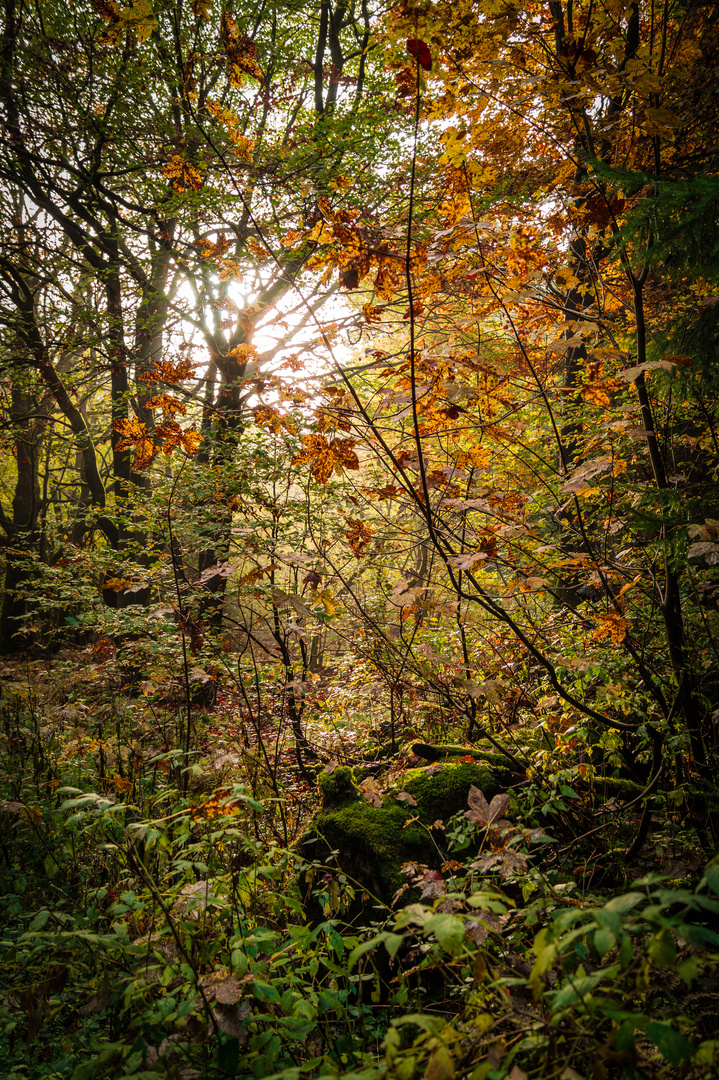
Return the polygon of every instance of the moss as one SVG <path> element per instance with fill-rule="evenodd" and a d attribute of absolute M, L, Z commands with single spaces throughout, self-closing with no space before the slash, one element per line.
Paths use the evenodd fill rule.
<path fill-rule="evenodd" d="M 344 766 L 333 769 L 332 773 L 324 772 L 320 773 L 318 779 L 323 807 L 331 807 L 338 806 L 347 801 L 357 799 L 358 793 L 353 782 L 353 777 L 351 768 Z"/>
<path fill-rule="evenodd" d="M 439 818 L 444 820 L 467 808 L 467 795 L 472 784 L 480 788 L 488 799 L 507 788 L 513 774 L 487 764 L 445 763 L 440 769 L 409 769 L 397 782 L 395 792 L 386 796 L 381 807 L 369 806 L 358 794 L 352 783 L 350 769 L 337 769 L 331 774 L 323 774 L 320 779 L 324 804 L 300 842 L 301 853 L 308 860 L 335 861 L 345 873 L 387 903 L 396 890 L 408 881 L 401 871 L 402 863 L 413 861 L 433 866 L 440 866 L 442 856 L 427 829 Z M 406 791 L 416 799 L 417 807 L 410 807 L 394 798 L 399 791 Z M 413 816 L 419 819 L 416 824 L 407 824 Z"/>
<path fill-rule="evenodd" d="M 343 871 L 378 897 L 387 901 L 406 879 L 401 873 L 401 866 L 405 861 L 431 862 L 436 855 L 436 850 L 426 830 L 417 825 L 405 827 L 410 815 L 405 807 L 388 799 L 381 808 L 373 808 L 361 799 L 351 804 L 326 812 L 321 812 L 315 817 L 311 831 L 321 842 L 310 845 L 308 837 L 303 848 L 304 857 L 326 858 L 330 851 L 338 851 L 337 860 Z"/>
<path fill-rule="evenodd" d="M 452 759 L 470 757 L 475 759 L 478 763 L 491 765 L 501 769 L 511 768 L 511 761 L 507 756 L 491 748 L 491 744 L 478 744 L 471 747 L 455 744 L 428 744 L 415 742 L 411 747 L 412 752 L 417 756 L 431 762 L 451 761 Z"/>
<path fill-rule="evenodd" d="M 446 765 L 434 775 L 427 769 L 413 769 L 406 772 L 403 779 L 403 788 L 417 800 L 419 816 L 428 824 L 438 819 L 446 819 L 467 807 L 467 796 L 472 785 L 478 787 L 489 801 L 496 794 L 506 790 L 512 779 L 512 774 L 507 770 L 484 764 L 459 763 Z"/>

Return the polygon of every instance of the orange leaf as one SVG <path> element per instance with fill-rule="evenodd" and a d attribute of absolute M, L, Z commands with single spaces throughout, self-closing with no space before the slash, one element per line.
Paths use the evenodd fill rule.
<path fill-rule="evenodd" d="M 365 553 L 365 551 L 373 535 L 373 531 L 357 519 L 348 519 L 348 524 L 349 528 L 345 531 L 345 536 L 356 558 L 361 558 Z"/>
<path fill-rule="evenodd" d="M 174 155 L 161 170 L 164 176 L 171 181 L 174 192 L 179 194 L 188 189 L 199 190 L 203 187 L 203 176 L 198 170 L 178 155 Z"/>

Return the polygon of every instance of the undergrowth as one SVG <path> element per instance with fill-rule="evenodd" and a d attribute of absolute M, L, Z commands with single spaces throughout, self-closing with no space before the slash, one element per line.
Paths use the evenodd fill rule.
<path fill-rule="evenodd" d="M 148 746 L 132 750 L 132 707 L 103 725 L 67 712 L 59 724 L 26 684 L 6 690 L 2 711 L 0 1051 L 0 1073 L 9 1080 L 235 1076 L 244 1078 L 336 1076 L 366 1080 L 504 1080 L 690 1078 L 714 1075 L 719 1041 L 713 1038 L 719 1009 L 719 860 L 680 882 L 652 869 L 634 880 L 590 873 L 578 856 L 558 858 L 563 819 L 581 799 L 567 772 L 553 787 L 525 784 L 518 800 L 501 794 L 489 803 L 472 787 L 469 807 L 444 823 L 442 870 L 406 865 L 409 890 L 389 907 L 330 862 L 308 864 L 291 841 L 283 842 L 273 785 L 235 775 L 209 772 L 201 752 Z"/>

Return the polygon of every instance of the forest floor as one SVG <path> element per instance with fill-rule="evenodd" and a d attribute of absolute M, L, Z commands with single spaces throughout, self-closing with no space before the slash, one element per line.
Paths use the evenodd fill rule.
<path fill-rule="evenodd" d="M 719 1016 L 719 868 L 701 844 L 683 791 L 663 791 L 650 801 L 647 819 L 641 789 L 570 757 L 562 770 L 516 773 L 507 793 L 472 795 L 438 826 L 426 822 L 402 779 L 435 775 L 455 762 L 479 765 L 484 751 L 446 723 L 398 724 L 393 736 L 380 712 L 352 725 L 318 707 L 334 690 L 327 679 L 313 684 L 300 763 L 280 694 L 268 684 L 265 710 L 248 708 L 248 697 L 213 674 L 192 690 L 189 748 L 185 689 L 180 680 L 125 682 L 112 661 L 89 650 L 4 660 L 0 666 L 0 916 L 3 956 L 0 978 L 0 1074 L 8 1079 L 116 1077 L 356 1077 L 362 1080 L 505 1080 L 628 1080 L 716 1076 Z M 330 788 L 329 777 L 347 774 L 349 815 L 406 814 L 404 832 L 422 828 L 441 855 L 436 864 L 406 863 L 406 883 L 395 900 L 368 895 L 368 885 L 347 871 L 342 850 L 314 859 L 300 843 Z M 416 742 L 455 743 L 453 753 L 432 764 L 412 750 Z M 535 746 L 537 732 L 514 724 L 512 750 Z M 631 864 L 625 859 L 643 819 L 648 836 Z"/>

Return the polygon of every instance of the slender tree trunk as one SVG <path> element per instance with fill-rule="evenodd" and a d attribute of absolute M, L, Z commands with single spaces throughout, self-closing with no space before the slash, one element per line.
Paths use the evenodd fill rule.
<path fill-rule="evenodd" d="M 29 639 L 23 632 L 22 620 L 26 610 L 22 589 L 33 577 L 26 561 L 35 549 L 37 540 L 37 526 L 40 509 L 40 496 L 38 464 L 41 440 L 41 428 L 34 416 L 38 408 L 37 396 L 26 388 L 27 379 L 19 371 L 14 377 L 11 392 L 11 421 L 15 429 L 14 446 L 17 472 L 12 508 L 12 521 L 5 524 L 9 540 L 7 549 L 2 608 L 0 612 L 0 652 L 9 653 L 23 648 Z"/>

